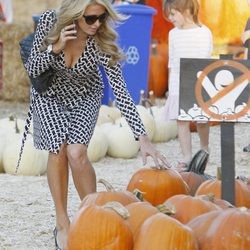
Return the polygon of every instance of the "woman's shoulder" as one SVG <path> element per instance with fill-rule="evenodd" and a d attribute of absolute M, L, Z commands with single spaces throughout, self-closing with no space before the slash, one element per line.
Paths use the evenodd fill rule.
<path fill-rule="evenodd" d="M 47 10 L 43 12 L 40 16 L 40 19 L 38 20 L 42 20 L 53 21 L 53 23 L 56 19 L 56 10 L 52 9 L 51 10 Z"/>

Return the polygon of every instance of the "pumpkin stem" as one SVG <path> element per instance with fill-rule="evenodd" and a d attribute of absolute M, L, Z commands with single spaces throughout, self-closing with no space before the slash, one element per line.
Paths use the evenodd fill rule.
<path fill-rule="evenodd" d="M 111 184 L 107 181 L 103 179 L 99 179 L 98 183 L 100 183 L 104 185 L 107 191 L 115 191 L 115 190 Z"/>
<path fill-rule="evenodd" d="M 213 203 L 214 203 L 215 199 L 215 195 L 212 193 L 207 193 L 209 194 L 198 196 L 203 200 L 209 201 Z"/>
<path fill-rule="evenodd" d="M 139 105 L 146 107 L 148 106 L 151 107 L 152 105 L 149 99 L 145 97 L 145 93 L 144 90 L 140 90 L 140 98 Z"/>
<path fill-rule="evenodd" d="M 9 116 L 9 121 L 14 121 L 16 116 L 12 114 Z"/>
<path fill-rule="evenodd" d="M 170 167 L 166 167 L 162 165 L 158 165 L 160 166 L 153 166 L 149 167 L 152 169 L 159 170 L 168 170 L 169 168 Z"/>
<path fill-rule="evenodd" d="M 10 121 L 15 121 L 15 133 L 18 134 L 20 133 L 20 129 L 19 129 L 16 115 L 13 115 L 9 117 Z M 12 120 L 13 119 L 15 120 Z"/>
<path fill-rule="evenodd" d="M 143 192 L 140 190 L 136 188 L 137 189 L 134 189 L 132 193 L 141 201 L 144 201 L 144 197 L 142 196 L 146 193 L 144 192 Z"/>
<path fill-rule="evenodd" d="M 152 53 L 153 55 L 157 55 L 158 54 L 157 47 L 157 43 L 158 43 L 157 39 L 153 39 L 151 45 L 152 49 Z"/>
<path fill-rule="evenodd" d="M 130 218 L 129 217 L 130 215 L 128 210 L 120 203 L 115 201 L 111 202 L 107 202 L 105 205 L 101 206 L 104 208 L 111 209 L 117 213 L 124 219 Z"/>
<path fill-rule="evenodd" d="M 250 211 L 247 207 L 239 207 L 239 209 L 238 207 L 239 211 L 243 212 L 247 212 Z"/>
<path fill-rule="evenodd" d="M 168 203 L 167 205 L 163 204 L 160 204 L 155 207 L 159 210 L 159 212 L 163 213 L 167 215 L 174 215 L 176 213 L 176 209 L 174 205 Z"/>
<path fill-rule="evenodd" d="M 151 90 L 149 92 L 149 100 L 151 104 L 151 105 L 155 105 L 155 99 L 154 92 L 155 91 Z M 152 112 L 152 110 L 149 111 Z"/>
<path fill-rule="evenodd" d="M 221 180 L 222 178 L 222 171 L 221 167 L 217 167 L 217 175 L 216 176 L 218 180 Z"/>

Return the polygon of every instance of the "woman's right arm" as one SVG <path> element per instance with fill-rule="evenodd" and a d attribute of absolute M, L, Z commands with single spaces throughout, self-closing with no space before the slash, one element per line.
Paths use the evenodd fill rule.
<path fill-rule="evenodd" d="M 41 16 L 36 30 L 32 49 L 31 48 L 31 53 L 25 65 L 25 67 L 28 73 L 31 77 L 36 77 L 42 73 L 51 66 L 51 65 L 54 61 L 56 57 L 51 54 L 49 54 L 46 50 L 42 52 L 41 53 L 40 48 L 43 42 L 44 37 L 45 37 L 53 26 L 53 25 L 55 21 L 55 12 L 50 10 L 43 13 Z"/>

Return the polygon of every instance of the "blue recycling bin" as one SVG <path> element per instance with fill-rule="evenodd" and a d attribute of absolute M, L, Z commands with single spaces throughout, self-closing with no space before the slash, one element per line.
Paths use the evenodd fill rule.
<path fill-rule="evenodd" d="M 132 97 L 136 104 L 138 104 L 140 99 L 140 90 L 144 90 L 146 94 L 148 90 L 149 60 L 150 52 L 150 45 L 152 28 L 153 22 L 153 17 L 156 13 L 156 10 L 153 8 L 145 5 L 137 4 L 123 5 L 114 5 L 115 8 L 119 13 L 131 16 L 118 27 L 116 29 L 119 35 L 119 39 L 118 41 L 119 45 L 124 51 L 126 55 L 126 59 L 125 63 L 122 68 L 124 78 L 126 82 L 129 91 Z M 105 86 L 104 93 L 103 104 L 108 104 L 109 101 L 115 99 L 113 95 L 112 90 L 109 85 L 106 77 L 102 70 L 103 77 Z"/>

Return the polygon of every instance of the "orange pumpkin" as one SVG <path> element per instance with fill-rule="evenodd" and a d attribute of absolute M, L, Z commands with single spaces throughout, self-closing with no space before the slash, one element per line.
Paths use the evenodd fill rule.
<path fill-rule="evenodd" d="M 211 194 L 206 194 L 208 195 L 199 195 L 199 197 L 205 200 L 207 200 L 215 204 L 223 209 L 233 208 L 234 206 L 229 202 L 223 199 L 216 198 L 215 195 Z"/>
<path fill-rule="evenodd" d="M 190 131 L 193 132 L 197 132 L 197 130 L 196 123 L 194 122 L 190 122 Z M 220 122 L 214 121 L 209 121 L 209 125 L 211 126 L 215 126 L 220 125 Z"/>
<path fill-rule="evenodd" d="M 213 211 L 199 216 L 190 221 L 187 225 L 193 230 L 195 235 L 199 242 L 199 250 L 245 250 L 250 249 L 250 212 L 245 208 L 230 208 L 230 209 L 218 211 Z"/>
<path fill-rule="evenodd" d="M 199 186 L 205 181 L 206 181 L 206 177 L 204 175 L 197 173 L 190 171 L 192 172 L 180 172 L 180 174 L 185 182 L 186 182 L 189 188 L 190 195 L 195 195 L 195 193 Z"/>
<path fill-rule="evenodd" d="M 163 43 L 161 44 L 156 41 L 158 40 L 154 40 L 151 45 L 151 49 L 149 67 L 148 92 L 153 91 L 155 97 L 163 97 L 168 89 L 168 45 Z"/>
<path fill-rule="evenodd" d="M 244 206 L 250 208 L 250 188 L 247 184 L 242 181 L 238 179 L 236 180 L 235 181 L 235 206 L 238 207 Z M 216 179 L 214 180 L 208 180 L 202 183 L 199 187 L 196 192 L 196 195 L 209 194 L 214 194 L 216 198 L 222 199 L 221 198 L 221 180 Z"/>
<path fill-rule="evenodd" d="M 172 249 L 185 250 L 198 250 L 198 245 L 192 230 L 175 219 L 165 215 L 161 213 L 157 213 L 146 220 L 143 224 L 135 241 L 134 246 L 134 250 L 168 250 Z"/>
<path fill-rule="evenodd" d="M 106 181 L 102 179 L 98 181 L 102 183 L 103 183 L 108 191 L 104 191 L 92 193 L 84 197 L 80 204 L 80 209 L 84 206 L 92 204 L 99 205 L 103 205 L 109 202 L 115 201 L 120 203 L 125 206 L 133 202 L 138 202 L 140 201 L 135 195 L 130 192 L 126 191 L 117 191 Z"/>
<path fill-rule="evenodd" d="M 150 204 L 151 203 L 145 202 L 135 202 L 137 203 L 132 203 L 126 206 L 130 216 L 129 217 L 127 221 L 128 221 L 129 225 L 130 228 L 134 238 L 135 239 L 139 231 L 141 226 L 146 219 L 155 214 L 159 212 L 159 210 L 155 207 Z"/>
<path fill-rule="evenodd" d="M 72 222 L 70 226 L 68 237 L 68 250 L 89 250 L 93 249 L 126 250 L 133 250 L 133 237 L 128 225 L 125 220 L 128 215 L 127 210 L 123 209 L 122 214 L 115 211 L 113 209 L 110 205 L 101 206 L 97 206 L 92 204 L 92 205 L 82 207 L 77 213 Z M 121 210 L 121 207 L 118 209 Z"/>
<path fill-rule="evenodd" d="M 146 0 L 146 5 L 150 6 L 156 9 L 157 10 L 157 14 L 153 16 L 153 22 L 152 37 L 153 39 L 157 39 L 160 42 L 167 43 L 168 41 L 168 36 L 169 30 L 173 28 L 173 24 L 172 23 L 167 21 L 163 16 L 162 7 L 162 0 Z"/>
<path fill-rule="evenodd" d="M 188 194 L 188 188 L 186 183 L 185 183 L 180 175 L 177 171 L 170 169 L 159 169 L 145 168 L 141 168 L 132 176 L 127 187 L 127 191 L 133 192 L 133 190 L 138 189 L 145 194 L 143 194 L 144 199 L 150 203 L 155 206 L 164 202 L 168 198 L 174 195 L 179 194 Z"/>
<path fill-rule="evenodd" d="M 188 223 L 189 221 L 198 216 L 204 213 L 210 212 L 211 211 L 218 210 L 222 209 L 220 207 L 205 199 L 201 199 L 203 198 L 198 196 L 194 197 L 189 195 L 176 195 L 171 197 L 164 202 L 164 205 L 168 206 L 170 203 L 170 206 L 174 206 L 176 211 L 175 214 L 171 215 L 171 216 L 179 221 L 184 224 Z"/>

